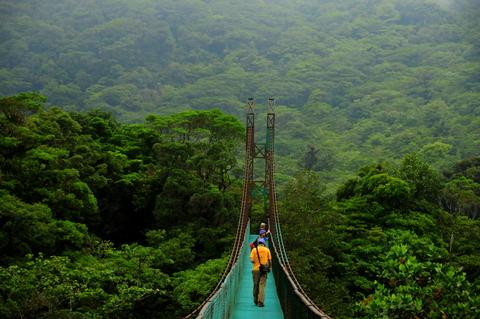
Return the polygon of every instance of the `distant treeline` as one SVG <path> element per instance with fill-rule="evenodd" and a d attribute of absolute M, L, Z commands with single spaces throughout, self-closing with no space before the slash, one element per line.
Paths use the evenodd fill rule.
<path fill-rule="evenodd" d="M 377 1 L 327 0 L 268 1 L 254 0 L 215 0 L 209 1 L 181 0 L 33 1 L 23 0 L 0 2 L 1 29 L 0 46 L 0 94 L 7 95 L 36 90 L 49 97 L 49 105 L 67 106 L 74 109 L 100 109 L 110 112 L 122 121 L 141 122 L 148 113 L 169 114 L 183 110 L 217 108 L 233 115 L 242 115 L 244 102 L 250 96 L 258 97 L 260 104 L 270 95 L 277 98 L 279 178 L 283 182 L 301 166 L 319 172 L 332 191 L 362 166 L 380 159 L 397 162 L 406 154 L 417 150 L 436 168 L 443 169 L 462 159 L 476 155 L 479 148 L 480 54 L 479 0 L 434 1 L 420 0 L 381 0 Z M 313 159 L 298 162 L 310 147 L 320 150 Z"/>

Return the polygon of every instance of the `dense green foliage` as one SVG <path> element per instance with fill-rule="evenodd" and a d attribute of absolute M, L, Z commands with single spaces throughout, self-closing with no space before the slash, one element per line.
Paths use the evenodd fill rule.
<path fill-rule="evenodd" d="M 164 117 L 150 115 L 144 124 L 120 124 L 105 112 L 73 113 L 56 108 L 42 109 L 43 97 L 32 92 L 0 99 L 0 222 L 0 318 L 149 318 L 154 317 L 175 318 L 190 311 L 204 299 L 220 278 L 233 237 L 239 204 L 239 182 L 233 178 L 232 171 L 237 169 L 236 152 L 243 130 L 237 120 L 216 110 L 186 112 Z"/>
<path fill-rule="evenodd" d="M 382 164 L 363 168 L 356 177 L 347 181 L 337 190 L 336 199 L 329 198 L 318 174 L 308 171 L 301 173 L 288 184 L 281 208 L 285 238 L 291 261 L 298 277 L 311 297 L 322 307 L 335 318 L 478 318 L 480 314 L 480 271 L 480 222 L 477 217 L 480 206 L 480 157 L 460 162 L 442 177 L 416 154 L 410 154 L 404 158 L 398 167 Z"/>
<path fill-rule="evenodd" d="M 279 133 L 277 138 L 278 173 L 292 175 L 299 165 L 320 172 L 325 182 L 335 186 L 362 166 L 381 159 L 397 161 L 412 151 L 420 151 L 435 168 L 444 168 L 456 161 L 475 155 L 479 148 L 480 54 L 479 1 L 475 0 L 436 1 L 432 0 L 244 0 L 173 0 L 41 1 L 22 0 L 1 2 L 0 94 L 9 95 L 22 91 L 37 90 L 49 97 L 49 104 L 83 109 L 102 108 L 127 121 L 140 121 L 150 112 L 162 114 L 181 110 L 218 108 L 229 114 L 240 115 L 247 97 L 258 96 L 260 104 L 269 96 L 276 96 Z M 319 151 L 308 154 L 308 145 Z M 297 161 L 305 155 L 305 161 Z"/>

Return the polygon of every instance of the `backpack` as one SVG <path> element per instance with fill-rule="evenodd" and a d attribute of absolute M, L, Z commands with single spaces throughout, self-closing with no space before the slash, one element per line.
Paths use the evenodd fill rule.
<path fill-rule="evenodd" d="M 251 250 L 257 247 L 258 246 L 258 242 L 257 241 L 259 237 L 257 237 L 254 241 L 249 244 Z"/>

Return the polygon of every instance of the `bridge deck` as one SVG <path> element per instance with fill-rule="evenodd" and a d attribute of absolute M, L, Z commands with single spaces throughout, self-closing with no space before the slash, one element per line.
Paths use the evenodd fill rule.
<path fill-rule="evenodd" d="M 269 318 L 270 319 L 284 318 L 278 296 L 276 290 L 274 276 L 270 273 L 267 278 L 267 282 L 265 290 L 265 306 L 262 308 L 255 306 L 252 293 L 253 289 L 253 283 L 251 270 L 252 266 L 248 257 L 242 260 L 243 266 L 243 271 L 240 275 L 240 281 L 237 293 L 236 303 L 233 308 L 231 319 Z M 258 236 L 254 235 L 250 235 L 247 242 L 252 242 Z M 244 249 L 250 250 L 249 245 L 244 245 Z"/>

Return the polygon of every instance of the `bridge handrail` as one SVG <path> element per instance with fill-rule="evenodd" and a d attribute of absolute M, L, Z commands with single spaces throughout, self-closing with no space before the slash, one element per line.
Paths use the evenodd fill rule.
<path fill-rule="evenodd" d="M 328 315 L 321 310 L 308 296 L 297 279 L 288 259 L 284 244 L 279 217 L 276 196 L 275 183 L 273 179 L 272 182 L 273 210 L 271 218 L 273 218 L 273 224 L 270 220 L 269 225 L 274 225 L 272 235 L 272 242 L 273 254 L 278 260 L 279 265 L 286 277 L 295 295 L 305 306 L 310 311 L 300 314 L 298 313 L 292 314 L 287 304 L 287 301 L 281 302 L 284 312 L 285 318 L 311 318 L 332 319 Z M 276 278 L 277 288 L 278 290 L 281 283 L 280 278 Z M 281 276 L 277 273 L 277 277 Z"/>
<path fill-rule="evenodd" d="M 243 262 L 236 262 L 232 267 L 218 289 L 216 289 L 215 293 L 211 296 L 200 310 L 197 318 L 227 318 L 231 310 L 235 303 L 235 295 L 236 291 L 228 288 L 237 286 L 233 283 L 238 283 L 243 266 Z M 245 248 L 245 239 L 242 244 L 238 260 L 242 260 L 243 258 L 247 258 L 248 249 Z M 247 227 L 245 231 L 245 237 L 249 229 L 249 223 L 247 223 Z"/>
<path fill-rule="evenodd" d="M 248 160 L 246 160 L 244 170 L 244 181 L 243 185 L 241 206 L 236 233 L 235 240 L 230 254 L 228 263 L 218 283 L 205 300 L 194 310 L 183 319 L 204 318 L 201 314 L 207 313 L 205 309 L 211 305 L 217 294 L 221 289 L 227 277 L 232 269 L 239 259 L 239 256 L 245 239 L 247 227 L 249 222 L 248 212 L 249 208 L 246 199 L 251 186 L 249 182 L 250 180 L 249 175 L 250 173 L 248 167 Z M 253 138 L 252 131 L 247 132 L 246 158 L 248 159 L 252 150 L 251 146 L 253 142 Z"/>

